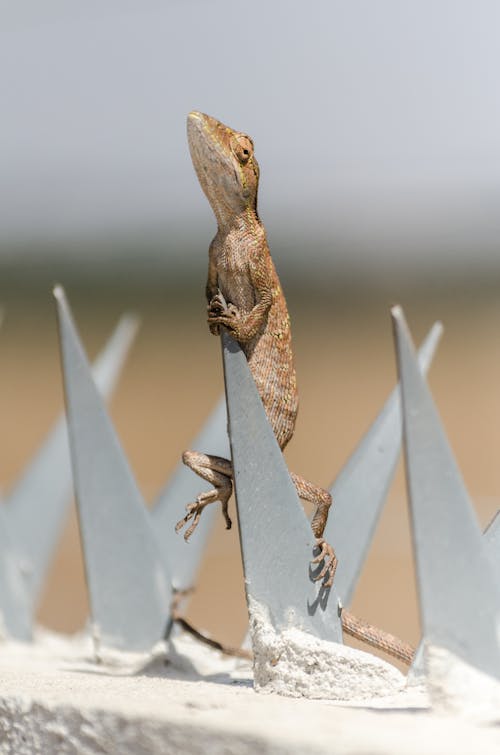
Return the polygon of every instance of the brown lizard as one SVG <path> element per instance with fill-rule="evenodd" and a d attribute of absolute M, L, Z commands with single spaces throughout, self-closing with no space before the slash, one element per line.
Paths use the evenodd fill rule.
<path fill-rule="evenodd" d="M 197 112 L 190 112 L 187 123 L 188 139 L 192 161 L 202 188 L 215 214 L 218 228 L 209 250 L 209 265 L 206 293 L 208 304 L 208 324 L 212 334 L 219 335 L 222 326 L 238 341 L 246 357 L 269 421 L 281 449 L 285 448 L 294 432 L 298 409 L 298 397 L 291 342 L 290 320 L 284 295 L 268 247 L 265 230 L 257 212 L 257 198 L 259 171 L 251 138 L 226 126 L 210 116 Z M 227 505 L 232 492 L 232 463 L 226 459 L 193 451 L 185 451 L 182 462 L 215 487 L 211 490 L 200 494 L 194 502 L 187 505 L 187 515 L 175 525 L 177 532 L 190 523 L 183 536 L 187 540 L 195 529 L 205 506 L 217 500 L 221 502 L 227 528 L 232 527 Z M 332 499 L 329 492 L 293 473 L 292 479 L 300 498 L 312 502 L 316 508 L 311 524 L 318 552 L 312 563 L 325 563 L 315 579 L 323 581 L 326 589 L 333 584 L 337 560 L 333 550 L 323 536 Z M 345 630 L 405 660 L 411 651 L 396 639 L 381 632 L 343 611 L 342 622 Z"/>

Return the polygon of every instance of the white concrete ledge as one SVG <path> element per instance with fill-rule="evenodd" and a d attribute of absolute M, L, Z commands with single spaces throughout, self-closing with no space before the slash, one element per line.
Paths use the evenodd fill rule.
<path fill-rule="evenodd" d="M 66 640 L 45 634 L 33 647 L 5 643 L 0 650 L 0 753 L 22 755 L 118 753 L 125 755 L 196 753 L 323 753 L 369 755 L 419 755 L 423 752 L 494 755 L 500 752 L 500 726 L 477 726 L 462 718 L 436 715 L 425 708 L 425 699 L 421 695 L 374 701 L 362 707 L 346 707 L 327 701 L 284 698 L 276 695 L 259 695 L 253 690 L 250 669 L 242 662 L 223 659 L 188 639 L 178 638 L 171 664 L 166 665 L 163 657 L 108 655 L 99 666 L 91 662 L 89 640 Z"/>

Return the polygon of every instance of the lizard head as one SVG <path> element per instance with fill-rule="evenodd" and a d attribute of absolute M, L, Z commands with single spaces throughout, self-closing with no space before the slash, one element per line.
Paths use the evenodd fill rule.
<path fill-rule="evenodd" d="M 240 132 L 235 131 L 208 115 L 193 110 L 188 116 L 187 123 L 188 142 L 193 163 L 201 186 L 210 203 L 219 222 L 227 222 L 248 208 L 256 210 L 259 169 L 254 153 L 253 143 L 250 137 Z"/>

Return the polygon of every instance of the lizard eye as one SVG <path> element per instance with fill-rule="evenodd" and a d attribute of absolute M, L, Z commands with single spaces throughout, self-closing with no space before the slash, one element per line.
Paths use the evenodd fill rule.
<path fill-rule="evenodd" d="M 253 153 L 253 145 L 250 139 L 243 135 L 237 135 L 234 139 L 233 147 L 233 151 L 235 155 L 239 161 L 242 165 L 247 164 Z"/>

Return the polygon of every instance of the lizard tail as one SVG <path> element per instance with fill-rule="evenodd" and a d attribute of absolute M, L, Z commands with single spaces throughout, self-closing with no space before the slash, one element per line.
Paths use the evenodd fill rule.
<path fill-rule="evenodd" d="M 413 647 L 391 634 L 377 628 L 365 621 L 358 618 L 346 610 L 343 610 L 341 616 L 343 630 L 349 635 L 371 646 L 379 649 L 406 664 L 410 665 L 413 659 L 415 651 Z"/>

